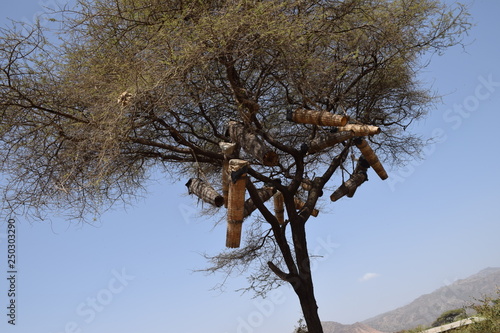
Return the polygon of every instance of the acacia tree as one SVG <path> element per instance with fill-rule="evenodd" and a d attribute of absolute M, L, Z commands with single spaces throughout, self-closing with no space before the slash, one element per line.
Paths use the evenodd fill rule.
<path fill-rule="evenodd" d="M 426 63 L 422 57 L 460 43 L 460 35 L 469 27 L 463 6 L 449 8 L 435 0 L 291 0 L 287 1 L 213 0 L 79 0 L 74 8 L 58 12 L 59 39 L 39 26 L 15 25 L 0 32 L 0 148 L 4 212 L 14 212 L 39 218 L 56 209 L 78 219 L 93 217 L 116 202 L 133 198 L 153 172 L 163 172 L 168 179 L 190 178 L 188 190 L 216 206 L 228 206 L 228 247 L 238 247 L 243 219 L 249 235 L 241 248 L 227 250 L 212 258 L 213 270 L 233 271 L 236 267 L 251 268 L 249 288 L 260 295 L 281 283 L 290 283 L 298 297 L 309 332 L 322 332 L 314 294 L 305 226 L 324 192 L 338 187 L 330 198 L 333 202 L 344 195 L 351 196 L 367 178 L 367 167 L 374 166 L 383 180 L 386 176 L 378 158 L 388 164 L 397 164 L 418 153 L 423 142 L 408 129 L 411 123 L 425 115 L 435 97 L 416 77 Z M 273 196 L 276 207 L 267 202 Z"/>

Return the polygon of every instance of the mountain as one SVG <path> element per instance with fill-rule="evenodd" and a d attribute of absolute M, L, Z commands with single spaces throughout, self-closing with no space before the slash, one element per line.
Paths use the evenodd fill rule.
<path fill-rule="evenodd" d="M 438 289 L 432 293 L 423 295 L 419 297 L 409 304 L 392 311 L 387 312 L 364 321 L 362 323 L 384 332 L 397 332 L 406 329 L 414 328 L 420 325 L 428 326 L 441 314 L 446 311 L 463 307 L 486 295 L 494 295 L 498 287 L 500 287 L 500 268 L 487 268 L 474 275 Z"/>
<path fill-rule="evenodd" d="M 361 323 L 357 323 L 350 325 L 345 325 L 335 322 L 322 322 L 324 333 L 383 333 L 365 324 Z"/>

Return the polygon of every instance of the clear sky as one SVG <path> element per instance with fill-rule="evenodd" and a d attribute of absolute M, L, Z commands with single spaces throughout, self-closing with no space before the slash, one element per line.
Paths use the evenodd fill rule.
<path fill-rule="evenodd" d="M 500 146 L 497 133 L 500 122 L 500 2 L 496 0 L 476 0 L 471 6 L 471 14 L 476 26 L 470 33 L 465 51 L 459 47 L 449 50 L 444 56 L 436 56 L 420 78 L 445 96 L 443 101 L 417 129 L 423 135 L 437 137 L 437 142 L 426 149 L 425 159 L 391 171 L 388 180 L 382 181 L 373 174 L 352 199 L 342 199 L 334 204 L 326 202 L 320 216 L 308 222 L 309 244 L 314 253 L 322 256 L 314 265 L 315 288 L 322 320 L 350 324 L 409 303 L 415 298 L 491 266 L 500 266 L 500 176 L 496 174 L 500 164 Z M 301 315 L 297 297 L 286 287 L 277 290 L 267 300 L 253 299 L 251 295 L 233 291 L 246 286 L 245 276 L 228 280 L 225 292 L 210 290 L 225 277 L 221 275 L 208 276 L 193 271 L 207 265 L 200 253 L 215 254 L 225 248 L 225 226 L 198 217 L 195 198 L 187 196 L 183 181 L 173 185 L 159 175 L 142 200 L 125 210 L 120 207 L 104 215 L 99 226 L 70 224 L 57 216 L 52 216 L 52 222 L 29 224 L 22 216 L 16 217 L 18 262 L 16 327 L 8 324 L 6 221 L 0 223 L 0 332 L 74 333 L 144 332 L 215 333 L 291 333 Z M 34 14 L 54 6 L 54 2 L 26 0 L 4 1 L 0 8 L 0 24 L 7 24 L 6 17 L 31 21 Z"/>

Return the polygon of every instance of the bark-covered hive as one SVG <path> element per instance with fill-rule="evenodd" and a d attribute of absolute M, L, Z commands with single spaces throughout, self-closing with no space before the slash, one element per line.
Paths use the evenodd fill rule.
<path fill-rule="evenodd" d="M 232 141 L 239 144 L 243 149 L 247 153 L 261 162 L 264 166 L 274 166 L 278 165 L 279 160 L 279 156 L 271 149 L 264 144 L 257 136 L 254 132 L 247 128 L 243 125 L 245 124 L 234 121 L 230 121 L 228 128 L 229 135 Z"/>
<path fill-rule="evenodd" d="M 186 184 L 189 194 L 194 194 L 202 200 L 216 207 L 221 207 L 224 203 L 224 198 L 218 193 L 215 190 L 210 184 L 198 178 L 191 178 Z"/>
<path fill-rule="evenodd" d="M 383 166 L 375 153 L 369 145 L 367 141 L 363 139 L 359 139 L 354 142 L 366 160 L 374 170 L 381 179 L 384 180 L 388 178 L 387 172 L 385 170 Z"/>
<path fill-rule="evenodd" d="M 342 115 L 334 114 L 325 110 L 320 111 L 314 110 L 298 109 L 293 111 L 288 115 L 288 119 L 296 123 L 311 124 L 322 126 L 343 126 L 347 124 L 349 117 Z"/>
<path fill-rule="evenodd" d="M 231 159 L 229 162 L 229 171 L 231 175 L 231 180 L 229 184 L 227 215 L 227 227 L 226 246 L 229 248 L 238 248 L 241 242 L 242 224 L 244 217 L 245 196 L 247 177 L 246 169 L 250 163 L 246 161 L 238 159 Z"/>

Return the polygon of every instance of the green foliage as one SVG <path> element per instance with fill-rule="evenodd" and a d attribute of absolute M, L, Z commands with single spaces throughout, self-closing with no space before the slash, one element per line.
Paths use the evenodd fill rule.
<path fill-rule="evenodd" d="M 500 288 L 497 292 L 497 297 L 486 296 L 482 299 L 473 304 L 463 309 L 456 309 L 447 311 L 440 315 L 432 325 L 432 327 L 437 327 L 461 320 L 467 319 L 467 308 L 475 315 L 469 318 L 474 323 L 451 330 L 455 333 L 500 333 Z M 427 328 L 420 326 L 410 330 L 405 330 L 397 333 L 416 333 L 425 331 Z"/>
<path fill-rule="evenodd" d="M 487 296 L 480 300 L 476 303 L 469 306 L 470 310 L 476 313 L 475 314 L 473 320 L 476 321 L 472 324 L 458 330 L 457 329 L 457 333 L 496 333 L 500 332 L 500 288 L 497 292 L 497 297 Z"/>
<path fill-rule="evenodd" d="M 413 329 L 400 331 L 395 333 L 418 333 L 422 332 L 428 328 L 422 325 L 419 325 L 419 326 Z"/>
<path fill-rule="evenodd" d="M 431 325 L 432 327 L 436 327 L 440 326 L 457 321 L 458 320 L 465 319 L 467 316 L 465 309 L 454 309 L 445 312 L 440 315 Z"/>
<path fill-rule="evenodd" d="M 295 328 L 294 333 L 308 333 L 307 325 L 305 323 L 304 319 L 300 318 L 298 322 L 298 326 Z"/>

